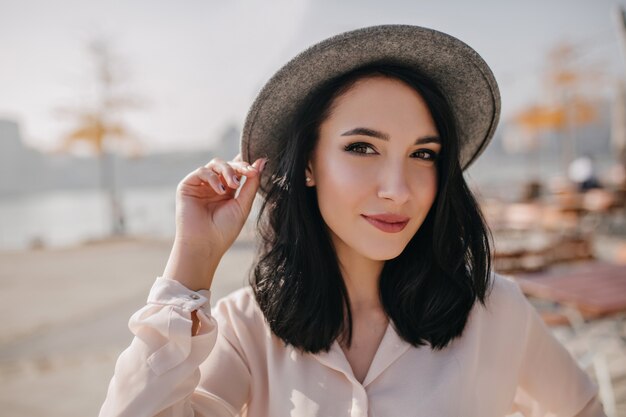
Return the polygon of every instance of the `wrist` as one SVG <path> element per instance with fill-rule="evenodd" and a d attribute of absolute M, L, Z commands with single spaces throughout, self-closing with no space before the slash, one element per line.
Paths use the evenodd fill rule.
<path fill-rule="evenodd" d="M 192 291 L 197 291 L 201 289 L 210 289 L 213 277 L 222 256 L 213 251 L 207 244 L 195 244 L 177 239 L 175 239 L 172 249 L 163 274 L 164 278 L 177 280 Z"/>

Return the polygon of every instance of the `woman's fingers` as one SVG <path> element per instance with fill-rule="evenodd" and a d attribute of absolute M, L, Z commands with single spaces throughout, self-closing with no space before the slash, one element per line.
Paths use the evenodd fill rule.
<path fill-rule="evenodd" d="M 240 190 L 238 198 L 240 202 L 241 206 L 246 213 L 250 212 L 255 196 L 260 184 L 260 176 L 259 174 L 263 171 L 266 161 L 265 159 L 258 159 L 253 165 L 254 175 L 249 176 L 245 183 Z"/>
<path fill-rule="evenodd" d="M 222 160 L 215 158 L 205 166 L 220 176 L 220 180 L 221 180 L 229 187 L 233 189 L 237 189 L 240 184 L 240 175 L 237 175 L 236 171 L 226 162 Z"/>
<path fill-rule="evenodd" d="M 209 168 L 218 175 L 224 184 L 233 189 L 237 189 L 240 185 L 242 176 L 254 176 L 257 171 L 256 167 L 242 161 L 233 161 L 227 162 L 216 158 L 205 166 Z"/>
<path fill-rule="evenodd" d="M 202 181 L 210 185 L 216 193 L 222 195 L 228 192 L 232 193 L 240 187 L 242 180 L 242 176 L 251 177 L 258 176 L 260 160 L 255 161 L 252 165 L 243 161 L 231 161 L 227 162 L 215 157 L 206 165 L 197 169 L 190 177 L 195 176 Z"/>
<path fill-rule="evenodd" d="M 219 194 L 223 194 L 226 192 L 226 188 L 217 173 L 210 168 L 206 167 L 201 167 L 196 170 L 196 175 L 203 181 L 207 183 L 212 187 L 215 192 Z"/>

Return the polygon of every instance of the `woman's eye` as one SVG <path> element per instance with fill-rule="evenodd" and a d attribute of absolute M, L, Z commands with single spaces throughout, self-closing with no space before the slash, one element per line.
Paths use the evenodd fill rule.
<path fill-rule="evenodd" d="M 376 153 L 373 148 L 369 144 L 363 143 L 353 143 L 346 146 L 344 147 L 345 151 L 351 152 L 359 154 L 374 154 Z"/>
<path fill-rule="evenodd" d="M 421 150 L 413 153 L 414 156 L 415 154 L 417 158 L 429 161 L 435 161 L 439 155 L 435 152 L 430 150 Z"/>

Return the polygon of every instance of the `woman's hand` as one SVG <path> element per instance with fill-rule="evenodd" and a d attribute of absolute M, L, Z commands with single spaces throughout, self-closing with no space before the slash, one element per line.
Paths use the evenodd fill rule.
<path fill-rule="evenodd" d="M 212 276 L 221 258 L 239 234 L 249 215 L 259 184 L 260 175 L 266 160 L 258 159 L 251 165 L 241 160 L 241 156 L 237 155 L 232 161 L 224 161 L 216 157 L 206 165 L 188 174 L 178 185 L 176 193 L 176 235 L 173 249 L 164 273 L 164 277 L 176 279 L 192 290 L 210 287 Z M 247 178 L 241 186 L 243 176 Z"/>
<path fill-rule="evenodd" d="M 216 157 L 206 165 L 188 174 L 178 185 L 176 199 L 176 239 L 195 245 L 210 245 L 213 251 L 224 253 L 234 241 L 240 232 L 250 212 L 255 195 L 259 185 L 259 175 L 264 161 L 260 159 L 256 161 L 251 165 L 242 161 L 239 154 L 231 161 L 224 161 Z M 247 178 L 235 199 L 236 191 L 240 186 L 242 175 Z"/>

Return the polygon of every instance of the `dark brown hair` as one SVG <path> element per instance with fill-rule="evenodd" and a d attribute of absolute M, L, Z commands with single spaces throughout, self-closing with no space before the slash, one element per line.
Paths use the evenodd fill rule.
<path fill-rule="evenodd" d="M 442 349 L 462 333 L 473 305 L 477 300 L 484 304 L 490 284 L 491 266 L 489 232 L 478 205 L 466 183 L 459 162 L 459 146 L 454 116 L 445 97 L 433 82 L 421 74 L 390 62 L 366 65 L 329 81 L 319 89 L 310 93 L 287 134 L 287 145 L 279 156 L 258 220 L 262 244 L 250 281 L 258 303 L 272 331 L 285 342 L 307 352 L 327 351 L 336 338 L 343 337 L 350 343 L 352 331 L 350 303 L 332 243 L 319 210 L 315 189 L 305 186 L 305 169 L 317 141 L 320 124 L 327 118 L 333 102 L 359 79 L 372 76 L 382 76 L 400 80 L 417 91 L 428 105 L 442 142 L 442 149 L 437 160 L 438 186 L 436 198 L 423 224 L 400 255 L 385 262 L 379 281 L 380 296 L 383 307 L 401 338 L 415 346 L 428 344 L 434 349 Z"/>

